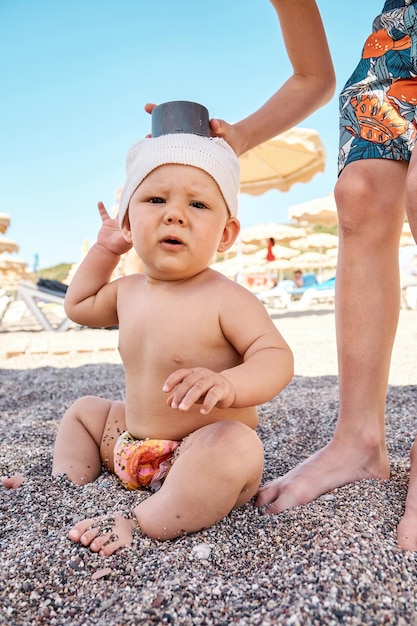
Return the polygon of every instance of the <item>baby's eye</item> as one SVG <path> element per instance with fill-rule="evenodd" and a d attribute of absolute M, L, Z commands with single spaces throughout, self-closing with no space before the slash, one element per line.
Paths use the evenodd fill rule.
<path fill-rule="evenodd" d="M 163 203 L 166 201 L 163 198 L 159 197 L 150 197 L 148 201 L 149 203 L 153 203 L 157 204 L 159 203 Z"/>
<path fill-rule="evenodd" d="M 191 205 L 192 206 L 198 209 L 205 209 L 208 207 L 203 202 L 195 201 L 190 203 Z"/>

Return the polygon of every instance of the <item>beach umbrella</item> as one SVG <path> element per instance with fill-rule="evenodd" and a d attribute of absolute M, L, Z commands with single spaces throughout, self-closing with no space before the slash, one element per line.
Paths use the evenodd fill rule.
<path fill-rule="evenodd" d="M 300 254 L 299 250 L 294 250 L 296 249 L 292 248 L 286 246 L 275 244 L 272 248 L 273 253 L 275 257 L 275 260 L 285 259 L 289 259 Z"/>
<path fill-rule="evenodd" d="M 291 206 L 288 209 L 288 218 L 302 225 L 309 224 L 313 225 L 318 224 L 330 227 L 338 224 L 337 209 L 333 194 L 330 194 L 322 198 L 314 199 L 307 202 Z"/>
<path fill-rule="evenodd" d="M 238 253 L 245 254 L 249 254 L 253 253 L 257 251 L 260 246 L 255 243 L 240 243 L 241 249 L 239 250 L 238 242 L 235 242 L 229 249 L 224 252 L 216 252 L 213 262 L 218 262 L 235 257 Z"/>
<path fill-rule="evenodd" d="M 283 279 L 284 275 L 284 270 L 289 270 L 294 268 L 294 258 L 299 258 L 297 253 L 296 257 L 290 258 L 277 258 L 273 261 L 269 262 L 267 267 L 270 272 L 277 272 L 277 277 L 278 281 Z"/>
<path fill-rule="evenodd" d="M 306 233 L 305 229 L 276 223 L 260 223 L 253 226 L 242 229 L 237 243 L 242 246 L 249 243 L 265 246 L 266 242 L 271 238 L 273 238 L 275 242 L 279 242 L 281 244 L 287 244 L 297 238 L 304 237 Z M 273 250 L 274 256 L 277 258 L 279 254 L 277 249 L 277 252 L 274 245 Z M 242 254 L 238 254 L 238 262 L 244 255 Z M 261 253 L 265 256 L 265 248 Z"/>
<path fill-rule="evenodd" d="M 10 224 L 10 216 L 4 213 L 0 213 L 0 233 L 4 234 L 7 230 Z"/>
<path fill-rule="evenodd" d="M 329 248 L 331 249 L 327 249 L 325 253 L 329 258 L 332 258 L 337 259 L 338 255 L 338 248 Z"/>
<path fill-rule="evenodd" d="M 19 246 L 13 241 L 4 237 L 0 237 L 0 254 L 4 252 L 11 253 L 20 251 L 19 250 Z"/>
<path fill-rule="evenodd" d="M 324 233 L 312 233 L 303 238 L 295 240 L 290 243 L 291 247 L 308 250 L 309 249 L 316 249 L 323 253 L 324 250 L 338 248 L 339 242 L 338 236 L 328 233 L 322 232 Z"/>
<path fill-rule="evenodd" d="M 219 261 L 215 261 L 209 265 L 210 267 L 226 275 L 233 276 L 240 270 L 256 271 L 260 271 L 267 263 L 266 259 L 264 259 L 259 255 L 259 251 L 248 254 L 244 254 L 240 259 L 236 256 Z"/>
<path fill-rule="evenodd" d="M 306 252 L 299 255 L 293 259 L 293 264 L 299 269 L 305 270 L 310 269 L 321 269 L 327 267 L 331 267 L 333 263 L 333 260 L 325 254 L 317 252 Z"/>
<path fill-rule="evenodd" d="M 323 172 L 325 167 L 325 149 L 317 130 L 295 127 L 253 148 L 239 157 L 241 174 L 240 179 L 240 192 L 252 195 L 260 195 L 272 189 L 283 191 L 288 191 L 293 184 L 300 182 L 308 182 L 316 173 Z"/>
<path fill-rule="evenodd" d="M 267 270 L 273 268 L 275 263 L 281 260 L 287 260 L 300 255 L 300 251 L 290 248 L 286 246 L 282 246 L 275 244 L 272 249 L 275 257 L 273 260 L 267 260 L 265 253 L 265 249 L 258 250 L 257 252 L 252 255 L 253 258 L 264 263 Z M 244 259 L 246 256 L 244 254 Z"/>
<path fill-rule="evenodd" d="M 258 245 L 262 245 L 267 240 L 272 237 L 277 242 L 283 244 L 287 244 L 296 239 L 307 236 L 305 229 L 292 226 L 275 223 L 260 223 L 253 226 L 242 229 L 240 235 L 241 241 L 245 243 L 258 243 Z"/>
<path fill-rule="evenodd" d="M 239 157 L 240 169 L 240 193 L 245 193 L 256 196 L 271 190 L 288 191 L 292 185 L 298 182 L 308 182 L 316 173 L 324 171 L 325 165 L 325 149 L 317 130 L 295 127 L 253 148 Z M 247 228 L 239 234 L 238 242 L 262 242 L 271 238 L 283 244 L 303 235 L 300 231 L 296 232 L 288 227 L 277 224 L 259 224 L 249 233 Z M 242 255 L 238 252 L 238 258 Z"/>

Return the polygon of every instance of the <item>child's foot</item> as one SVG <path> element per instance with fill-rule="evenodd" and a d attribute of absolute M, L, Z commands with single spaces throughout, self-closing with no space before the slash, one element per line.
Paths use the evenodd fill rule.
<path fill-rule="evenodd" d="M 111 515 L 94 518 L 86 519 L 78 523 L 69 531 L 68 535 L 71 541 L 80 543 L 84 546 L 89 547 L 91 551 L 100 553 L 100 555 L 109 556 L 122 547 L 126 547 L 131 545 L 133 538 L 133 533 L 138 526 L 135 515 L 128 518 L 118 513 Z"/>
<path fill-rule="evenodd" d="M 17 474 L 9 477 L 1 477 L 1 480 L 4 488 L 9 489 L 17 489 L 21 486 L 25 479 L 22 475 Z"/>
<path fill-rule="evenodd" d="M 390 472 L 387 456 L 380 458 L 378 454 L 376 458 L 371 454 L 365 454 L 357 448 L 348 447 L 334 440 L 283 476 L 265 484 L 259 491 L 256 502 L 256 507 L 268 506 L 263 513 L 268 514 L 277 514 L 283 511 L 312 501 L 337 487 L 366 478 L 389 478 Z"/>
<path fill-rule="evenodd" d="M 397 530 L 397 540 L 399 545 L 403 550 L 412 551 L 417 551 L 417 521 L 416 516 L 408 515 L 406 513 L 399 522 Z"/>

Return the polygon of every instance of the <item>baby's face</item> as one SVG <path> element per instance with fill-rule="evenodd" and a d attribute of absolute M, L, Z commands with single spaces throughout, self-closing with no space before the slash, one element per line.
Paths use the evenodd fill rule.
<path fill-rule="evenodd" d="M 144 263 L 145 271 L 159 277 L 188 277 L 201 271 L 207 267 L 224 239 L 225 230 L 230 222 L 238 225 L 238 220 L 229 217 L 227 206 L 218 186 L 212 177 L 201 169 L 186 165 L 168 164 L 159 167 L 150 173 L 139 186 L 133 195 L 129 204 L 127 230 L 136 251 Z"/>

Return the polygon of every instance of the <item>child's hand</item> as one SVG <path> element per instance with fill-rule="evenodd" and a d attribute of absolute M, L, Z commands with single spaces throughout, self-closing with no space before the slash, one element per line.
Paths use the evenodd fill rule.
<path fill-rule="evenodd" d="M 157 106 L 156 104 L 152 103 L 148 103 L 146 104 L 145 104 L 144 108 L 147 113 L 152 114 L 153 109 Z M 146 138 L 150 138 L 152 134 L 148 134 L 147 133 Z"/>
<path fill-rule="evenodd" d="M 211 136 L 219 137 L 223 139 L 231 146 L 238 156 L 242 153 L 241 144 L 241 139 L 240 134 L 236 126 L 228 123 L 222 119 L 218 119 L 212 118 L 210 121 L 210 126 Z"/>
<path fill-rule="evenodd" d="M 97 237 L 97 243 L 116 255 L 120 255 L 125 253 L 132 248 L 132 244 L 128 243 L 124 237 L 119 225 L 118 217 L 112 218 L 109 215 L 103 203 L 99 201 L 98 208 L 102 222 L 102 224 Z"/>
<path fill-rule="evenodd" d="M 187 411 L 196 403 L 202 403 L 201 414 L 207 414 L 216 406 L 220 408 L 228 408 L 232 406 L 235 399 L 235 389 L 229 380 L 221 374 L 208 369 L 199 367 L 200 368 L 180 369 L 171 374 L 167 379 L 163 387 L 163 391 L 168 393 L 172 392 L 167 401 L 168 405 L 172 408 Z"/>

